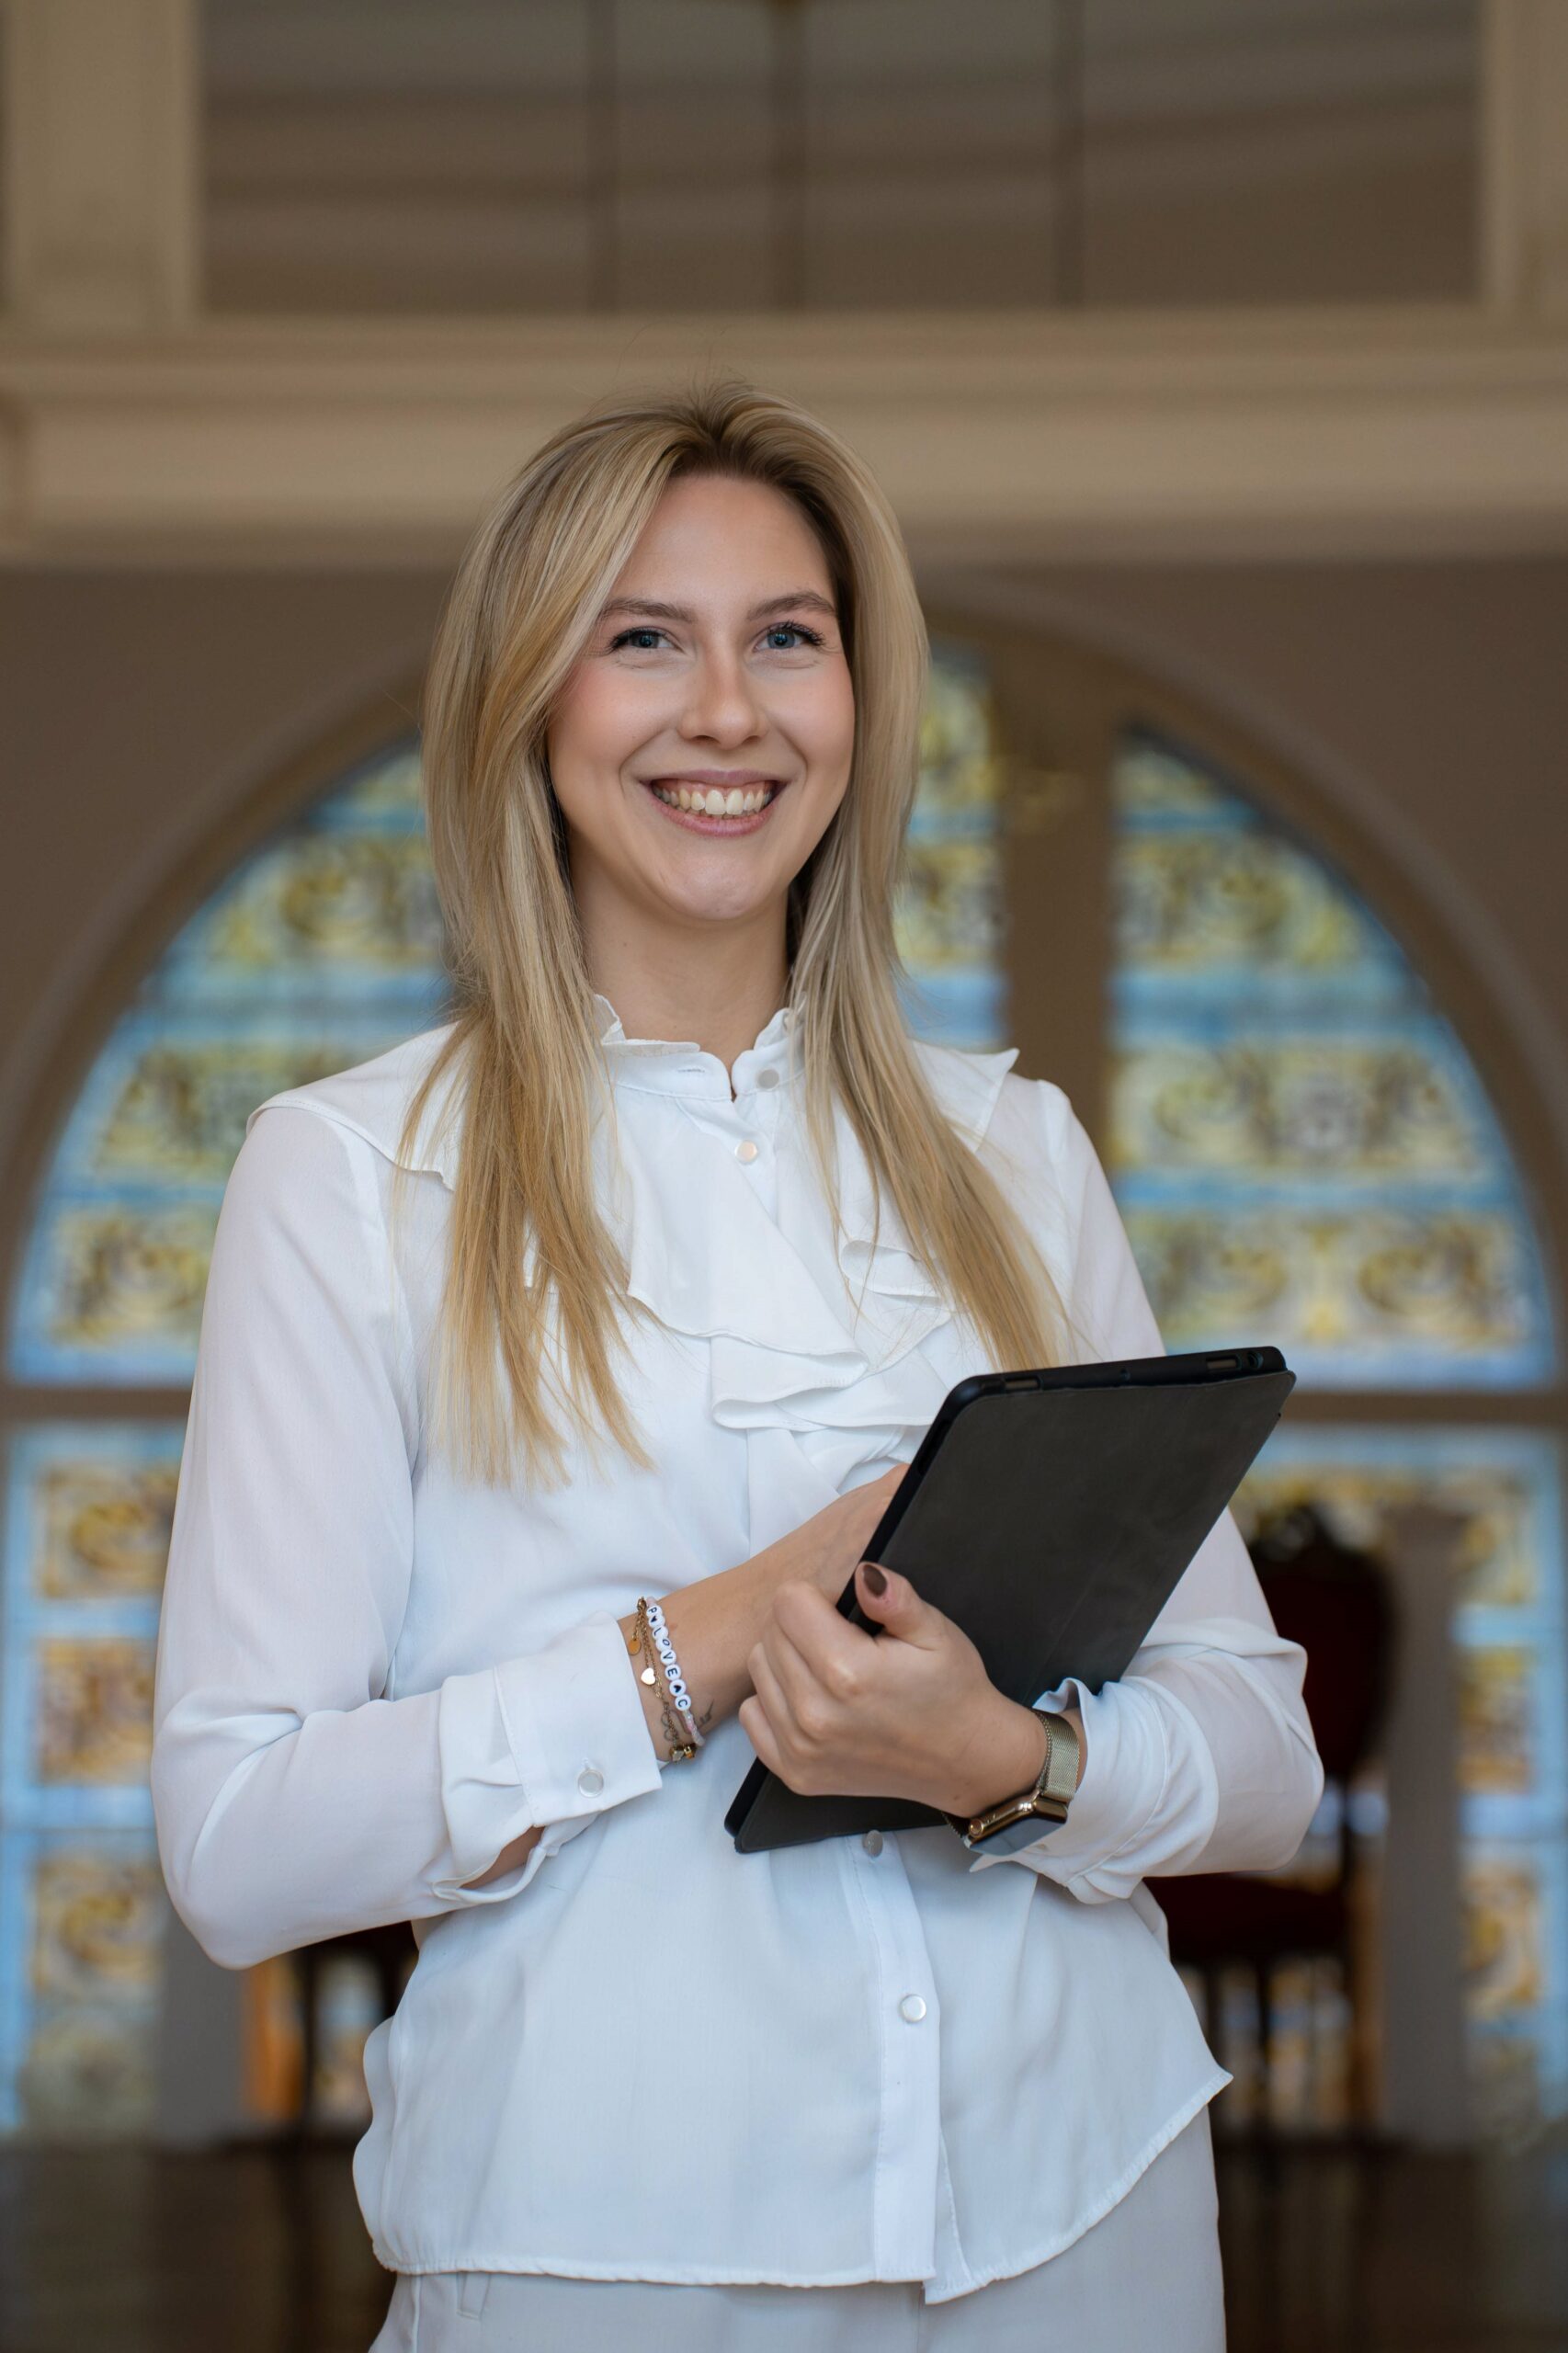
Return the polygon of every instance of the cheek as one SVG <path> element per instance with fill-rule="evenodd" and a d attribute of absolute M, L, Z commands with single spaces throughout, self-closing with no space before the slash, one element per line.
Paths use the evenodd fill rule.
<path fill-rule="evenodd" d="M 561 695 L 548 734 L 552 774 L 559 779 L 576 771 L 620 766 L 632 756 L 648 732 L 645 692 L 639 692 L 640 682 L 608 669 L 592 669 L 579 675 Z"/>
<path fill-rule="evenodd" d="M 853 754 L 855 728 L 855 705 L 852 685 L 846 669 L 824 679 L 801 718 L 802 734 L 812 757 L 823 768 L 846 779 Z"/>

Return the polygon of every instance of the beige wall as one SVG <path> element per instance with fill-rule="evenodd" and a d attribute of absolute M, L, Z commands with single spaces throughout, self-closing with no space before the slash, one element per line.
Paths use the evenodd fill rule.
<path fill-rule="evenodd" d="M 421 664 L 434 626 L 442 583 L 429 574 L 17 572 L 0 572 L 0 790 L 6 853 L 0 868 L 0 1173 L 10 1164 L 15 1127 L 74 1006 L 117 941 L 195 847 L 276 773 L 355 710 L 384 702 L 390 725 L 400 716 L 393 697 Z"/>
<path fill-rule="evenodd" d="M 1568 921 L 1564 921 L 1564 745 L 1568 743 L 1568 560 L 1429 565 L 1116 568 L 939 582 L 944 600 L 1074 631 L 1139 657 L 1301 769 L 1317 807 L 1437 977 L 1481 1052 L 1510 1060 L 1509 1113 L 1540 1121 L 1528 1155 L 1545 1183 L 1568 1166 Z M 17 1122 L 84 988 L 119 936 L 200 839 L 313 741 L 378 699 L 394 724 L 403 687 L 428 645 L 444 581 L 437 573 L 84 573 L 19 571 L 0 574 L 0 710 L 5 710 L 5 843 L 0 904 L 0 1173 L 10 1160 Z"/>

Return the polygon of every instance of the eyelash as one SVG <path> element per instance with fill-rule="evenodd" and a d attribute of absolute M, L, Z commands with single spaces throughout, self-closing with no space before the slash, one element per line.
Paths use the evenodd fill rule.
<path fill-rule="evenodd" d="M 791 631 L 805 639 L 810 647 L 820 649 L 824 642 L 821 635 L 805 625 L 794 622 L 771 624 L 764 635 L 781 631 Z M 648 634 L 665 634 L 657 624 L 632 625 L 619 632 L 610 642 L 608 651 L 618 651 L 631 637 Z M 648 651 L 652 649 L 639 647 L 638 651 Z M 778 651 L 787 651 L 795 649 L 772 649 Z"/>

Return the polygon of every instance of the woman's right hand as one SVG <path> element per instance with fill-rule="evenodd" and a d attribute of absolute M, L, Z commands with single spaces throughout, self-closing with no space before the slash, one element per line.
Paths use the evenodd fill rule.
<path fill-rule="evenodd" d="M 737 1565 L 663 1596 L 665 1619 L 702 1733 L 735 1711 L 751 1690 L 749 1658 L 770 1617 L 776 1593 L 790 1582 L 808 1582 L 836 1604 L 907 1466 L 900 1463 L 838 1498 L 769 1546 Z M 661 1756 L 669 1756 L 662 1690 L 641 1686 L 649 1731 Z M 636 1626 L 634 1611 L 619 1621 L 629 1643 Z"/>
<path fill-rule="evenodd" d="M 835 1604 L 860 1560 L 908 1465 L 900 1461 L 880 1476 L 843 1495 L 753 1559 L 752 1565 L 764 1573 L 769 1591 L 789 1581 L 810 1582 Z"/>

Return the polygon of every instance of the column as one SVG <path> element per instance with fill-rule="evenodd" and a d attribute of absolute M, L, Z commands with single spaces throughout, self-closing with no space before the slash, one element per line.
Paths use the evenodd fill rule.
<path fill-rule="evenodd" d="M 1560 326 L 1568 321 L 1568 6 L 1562 0 L 1485 0 L 1482 17 L 1483 142 L 1482 167 L 1482 278 L 1483 296 L 1494 308 Z"/>
<path fill-rule="evenodd" d="M 198 0 L 10 0 L 6 17 L 5 122 L 0 149 L 5 169 L 6 296 L 13 325 L 26 333 L 69 338 L 131 337 L 176 331 L 190 321 L 196 305 L 199 268 L 199 83 Z"/>

